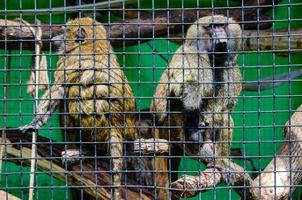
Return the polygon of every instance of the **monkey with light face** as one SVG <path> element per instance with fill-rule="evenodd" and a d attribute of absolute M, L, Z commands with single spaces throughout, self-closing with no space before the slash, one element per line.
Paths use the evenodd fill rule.
<path fill-rule="evenodd" d="M 61 120 L 63 124 L 67 127 L 67 141 L 69 143 L 82 141 L 83 145 L 87 145 L 94 152 L 95 146 L 98 153 L 112 156 L 113 176 L 113 185 L 119 187 L 121 184 L 121 176 L 123 157 L 123 140 L 135 140 L 136 136 L 135 101 L 133 93 L 127 80 L 119 66 L 116 56 L 108 40 L 106 29 L 99 23 L 90 18 L 80 18 L 70 21 L 66 25 L 65 34 L 54 38 L 54 43 L 58 48 L 59 59 L 57 63 L 57 68 L 54 75 L 55 80 L 55 84 L 42 96 L 37 109 L 37 114 L 29 125 L 20 128 L 24 132 L 40 129 L 48 120 L 50 116 L 59 106 L 63 107 L 64 114 Z M 121 196 L 119 189 L 114 189 L 113 196 L 114 199 L 119 199 Z"/>
<path fill-rule="evenodd" d="M 229 156 L 229 146 L 232 135 L 233 120 L 228 113 L 233 110 L 241 91 L 241 74 L 239 69 L 236 64 L 236 51 L 240 48 L 241 42 L 241 28 L 234 20 L 220 15 L 202 17 L 198 20 L 188 29 L 185 42 L 176 52 L 160 79 L 151 105 L 151 110 L 156 116 L 156 124 L 159 128 L 159 132 L 158 137 L 169 140 L 172 146 L 171 151 L 171 156 L 183 156 L 183 150 L 186 154 L 200 160 L 205 163 L 209 163 L 219 156 Z M 167 159 L 157 158 L 157 166 L 163 170 L 167 170 Z M 171 159 L 171 163 L 172 171 L 177 171 L 180 157 Z M 175 181 L 177 177 L 177 173 L 172 173 L 171 181 Z M 168 173 L 157 173 L 161 176 L 168 176 Z M 229 127 L 224 130 L 224 126 Z"/>

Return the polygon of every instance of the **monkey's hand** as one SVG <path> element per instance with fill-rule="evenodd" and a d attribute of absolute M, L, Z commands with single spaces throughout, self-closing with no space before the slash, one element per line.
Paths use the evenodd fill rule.
<path fill-rule="evenodd" d="M 19 127 L 19 130 L 24 134 L 31 132 L 33 132 L 40 129 L 42 127 L 42 123 L 38 121 L 39 122 L 31 122 L 31 123 L 24 126 Z"/>
<path fill-rule="evenodd" d="M 63 86 L 59 84 L 55 84 L 49 89 L 48 89 L 42 97 L 37 108 L 36 116 L 35 116 L 30 124 L 20 127 L 19 126 L 19 130 L 23 133 L 33 132 L 34 131 L 39 129 L 47 122 L 50 117 L 51 113 L 53 113 L 59 105 L 60 103 L 60 99 L 63 99 L 64 93 L 64 88 Z"/>
<path fill-rule="evenodd" d="M 89 157 L 91 152 L 83 150 L 77 149 L 68 149 L 66 150 L 61 152 L 62 159 L 62 163 L 67 165 L 78 164 L 80 162 L 85 160 L 85 158 Z"/>

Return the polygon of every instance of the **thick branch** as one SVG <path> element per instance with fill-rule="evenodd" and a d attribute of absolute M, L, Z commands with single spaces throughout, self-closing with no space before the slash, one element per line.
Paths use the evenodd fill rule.
<path fill-rule="evenodd" d="M 0 199 L 7 200 L 20 200 L 20 199 L 11 194 L 6 192 L 2 190 L 0 190 Z"/>
<path fill-rule="evenodd" d="M 301 162 L 302 164 L 302 129 L 301 125 L 302 117 L 302 104 L 287 123 L 284 133 L 285 137 L 284 142 L 277 155 L 269 164 L 265 169 L 256 179 L 252 180 L 241 166 L 227 160 L 223 160 L 216 162 L 218 163 L 217 167 L 220 171 L 221 175 L 213 174 L 211 178 L 204 178 L 209 171 L 213 172 L 213 165 L 197 176 L 190 176 L 182 177 L 171 185 L 175 189 L 172 194 L 177 197 L 191 197 L 197 195 L 199 191 L 204 191 L 215 186 L 223 180 L 230 185 L 242 186 L 236 188 L 240 195 L 246 199 L 273 199 L 280 200 L 289 198 L 291 194 L 302 179 Z"/>
<path fill-rule="evenodd" d="M 249 51 L 257 51 L 255 52 L 261 51 L 274 52 L 280 54 L 288 55 L 288 53 L 292 53 L 301 52 L 302 48 L 302 29 L 295 29 L 288 32 L 288 30 L 279 30 L 273 32 L 269 31 L 260 30 L 258 35 L 257 31 L 246 31 L 243 33 L 244 41 L 244 49 L 242 50 Z"/>
<path fill-rule="evenodd" d="M 85 193 L 95 198 L 96 196 L 100 199 L 110 199 L 110 187 L 111 183 L 110 172 L 110 164 L 109 160 L 99 158 L 96 165 L 93 157 L 85 157 L 83 164 L 74 164 L 68 167 L 68 171 L 65 170 L 65 166 L 62 162 L 60 153 L 64 151 L 64 145 L 50 141 L 49 139 L 39 136 L 37 140 L 37 165 L 38 169 L 46 173 L 50 173 L 56 178 L 65 182 L 68 176 L 68 184 L 74 187 L 81 185 Z M 138 186 L 148 183 L 152 185 L 152 175 L 147 174 L 148 169 L 145 165 L 136 166 L 142 163 L 143 158 L 132 158 L 124 159 L 128 161 L 126 165 L 127 172 L 125 172 L 123 183 L 127 184 L 127 188 L 122 188 L 122 197 L 132 199 L 153 199 L 153 195 L 150 190 L 141 188 Z M 22 160 L 23 165 L 24 164 L 30 165 L 31 152 L 30 148 L 31 138 L 30 136 L 23 136 L 19 132 L 12 130 L 6 130 L 7 136 L 7 142 L 6 151 L 9 158 L 7 161 L 18 163 Z M 138 174 L 140 169 L 144 174 Z M 142 193 L 137 189 L 141 189 L 144 191 Z M 22 159 L 20 159 L 20 155 L 22 155 Z"/>
<path fill-rule="evenodd" d="M 265 169 L 253 182 L 254 189 L 251 190 L 252 195 L 261 199 L 274 199 L 275 195 L 277 198 L 275 199 L 288 199 L 295 188 L 301 182 L 302 178 L 302 156 L 302 129 L 301 125 L 302 119 L 302 104 L 286 124 L 285 130 L 284 132 L 285 140 L 277 155 L 268 165 Z M 261 194 L 261 197 L 258 195 Z"/>
<path fill-rule="evenodd" d="M 153 138 L 149 139 L 139 139 L 134 141 L 133 146 L 133 151 L 137 153 L 149 154 L 150 153 L 159 153 L 157 154 L 164 153 L 168 153 L 169 149 L 168 141 L 164 139 L 156 139 Z"/>
<path fill-rule="evenodd" d="M 275 31 L 267 30 L 262 30 L 258 31 L 254 30 L 249 30 L 243 31 L 242 38 L 242 43 L 244 44 L 239 51 L 259 52 L 268 52 L 272 53 L 273 52 L 280 56 L 288 56 L 289 53 L 294 54 L 302 51 L 302 29 L 292 29 L 289 33 L 288 30 L 279 30 Z M 175 37 L 170 40 L 180 44 L 182 43 L 181 36 L 179 33 Z"/>
<path fill-rule="evenodd" d="M 173 195 L 177 198 L 186 198 L 194 196 L 199 192 L 205 191 L 214 187 L 222 181 L 222 176 L 220 171 L 219 171 L 215 168 L 207 168 L 206 170 L 202 172 L 199 176 L 189 176 L 185 175 L 181 177 L 176 181 L 172 183 L 171 188 L 172 186 Z M 198 191 L 195 189 L 198 188 Z"/>
<path fill-rule="evenodd" d="M 256 52 L 261 51 L 275 52 L 281 54 L 294 53 L 302 50 L 302 29 L 296 29 L 289 32 L 286 30 L 280 30 L 273 32 L 267 30 L 257 31 L 249 30 L 243 32 L 243 41 L 244 45 L 242 51 L 254 51 Z M 15 49 L 21 49 L 25 50 L 34 48 L 34 38 L 29 28 L 22 26 L 21 28 L 19 21 L 5 20 L 0 20 L 0 48 Z M 112 31 L 110 32 L 112 39 L 112 44 L 116 47 L 121 47 L 124 40 L 126 44 L 133 44 L 145 37 L 147 41 L 152 39 L 152 35 L 148 35 L 149 28 L 152 28 L 151 24 L 140 25 L 141 34 L 139 38 L 136 31 L 134 35 L 133 27 L 134 29 L 138 25 L 125 25 L 125 27 L 116 24 L 111 26 Z M 43 33 L 43 44 L 44 50 L 50 50 L 50 40 L 52 37 L 64 33 L 60 26 L 49 26 L 45 25 L 42 27 Z M 166 35 L 162 31 L 167 28 L 167 24 L 160 24 L 154 25 L 154 30 L 158 37 Z M 172 31 L 169 39 L 182 44 L 181 36 Z M 132 40 L 122 39 L 122 29 L 125 29 L 125 38 L 134 38 Z M 172 25 L 176 31 L 180 31 L 175 27 L 181 27 L 181 25 Z"/>
<path fill-rule="evenodd" d="M 213 14 L 223 14 L 235 18 L 240 24 L 244 23 L 244 29 L 257 29 L 259 24 L 259 28 L 269 28 L 271 25 L 269 18 L 263 15 L 258 16 L 254 9 L 250 8 L 245 9 L 245 17 L 240 16 L 242 12 L 241 8 L 230 8 L 228 9 L 214 9 L 214 12 L 210 9 L 200 9 L 170 10 L 169 12 L 165 11 L 156 11 L 154 14 L 145 12 L 138 11 L 140 17 L 125 20 L 124 22 L 111 23 L 108 28 L 109 32 L 109 36 L 114 47 L 121 47 L 124 45 L 131 45 L 150 40 L 156 37 L 170 37 L 180 32 L 185 32 L 189 25 L 201 17 Z M 0 48 L 16 49 L 20 49 L 20 42 L 22 42 L 22 49 L 25 50 L 34 48 L 34 37 L 28 27 L 21 27 L 19 21 L 4 20 L 0 20 Z M 43 37 L 42 35 L 43 45 L 43 50 L 49 51 L 51 38 L 64 32 L 60 26 L 56 25 L 51 26 L 46 24 L 42 26 Z"/>

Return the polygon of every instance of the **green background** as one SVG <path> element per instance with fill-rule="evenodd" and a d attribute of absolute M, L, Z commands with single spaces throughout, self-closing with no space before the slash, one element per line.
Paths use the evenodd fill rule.
<path fill-rule="evenodd" d="M 273 89 L 257 92 L 247 92 L 243 91 L 233 115 L 235 127 L 234 141 L 231 148 L 240 148 L 246 157 L 251 158 L 258 171 L 264 169 L 278 150 L 282 142 L 284 125 L 294 111 L 301 103 L 301 86 L 300 77 L 296 81 L 286 83 Z M 149 82 L 156 82 L 167 65 L 166 61 L 171 59 L 178 45 L 167 40 L 159 38 L 147 43 L 116 49 L 120 63 L 126 74 L 137 98 L 137 110 L 148 108 L 156 85 Z M 33 110 L 33 100 L 26 92 L 26 83 L 28 79 L 32 52 L 28 51 L 14 51 L 0 50 L 0 57 L 0 106 L 0 113 L 8 112 L 8 116 L 0 115 L 1 127 L 17 127 L 30 122 Z M 255 53 L 243 52 L 238 59 L 238 64 L 243 67 L 241 68 L 244 81 L 253 80 L 300 68 L 302 61 L 301 54 L 284 57 L 279 57 L 271 52 L 265 53 Z M 24 199 L 28 199 L 29 168 L 5 162 L 2 168 L 1 187 L 11 193 Z M 278 21 L 274 22 L 272 28 L 276 30 L 283 28 L 288 29 L 302 27 L 302 22 L 294 19 L 302 19 L 301 6 L 285 6 L 289 3 L 302 3 L 296 0 L 294 1 L 283 1 L 284 6 L 276 7 L 268 13 Z M 38 187 L 35 195 L 40 199 L 71 199 L 70 192 L 66 190 L 65 183 L 58 181 L 52 176 L 39 172 L 36 183 Z M 151 10 L 155 8 L 171 8 L 190 7 L 211 7 L 212 1 L 201 1 L 197 4 L 196 0 L 182 1 L 178 0 L 168 1 L 158 0 L 154 1 L 142 1 L 138 4 L 133 5 L 139 8 L 147 8 Z M 221 183 L 217 188 L 198 195 L 193 199 L 239 199 L 238 194 Z M 4 0 L 0 5 L 0 9 L 14 9 L 18 10 L 34 8 L 34 1 Z M 58 116 L 54 115 L 43 130 L 38 133 L 58 141 L 62 139 L 59 132 L 50 130 L 46 127 L 59 126 Z M 179 171 L 187 171 L 186 174 L 192 174 L 199 170 L 205 169 L 203 165 L 186 157 L 182 162 Z M 37 17 L 44 23 L 57 23 L 64 24 L 72 15 L 53 14 Z M 61 0 L 37 1 L 37 8 L 45 8 L 63 6 L 65 2 Z M 8 102 L 3 101 L 6 78 L 9 58 L 11 62 Z M 52 70 L 50 74 L 52 79 L 53 71 L 56 67 L 57 58 L 54 52 L 47 52 L 48 68 Z M 235 1 L 213 1 L 215 7 L 220 6 L 230 6 L 237 5 Z M 251 170 L 251 163 L 235 160 L 248 170 Z M 301 189 L 296 189 L 293 199 L 301 199 Z M 108 16 L 103 16 L 103 22 L 108 22 Z M 24 17 L 27 20 L 32 21 L 34 17 Z M 264 158 L 260 156 L 269 156 Z M 20 15 L 15 17 L 23 17 Z"/>

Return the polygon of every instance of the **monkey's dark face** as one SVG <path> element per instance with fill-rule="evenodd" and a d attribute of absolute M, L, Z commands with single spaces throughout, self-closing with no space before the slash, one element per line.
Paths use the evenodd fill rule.
<path fill-rule="evenodd" d="M 187 38 L 187 44 L 194 48 L 199 52 L 209 55 L 211 59 L 217 62 L 221 62 L 230 61 L 235 57 L 236 51 L 240 48 L 241 42 L 240 38 L 241 36 L 241 29 L 239 25 L 233 20 L 229 18 L 219 15 L 214 15 L 201 18 L 192 25 L 188 30 L 186 38 Z"/>
<path fill-rule="evenodd" d="M 203 27 L 209 36 L 210 41 L 210 45 L 207 50 L 213 57 L 213 59 L 218 60 L 226 60 L 228 55 L 228 50 L 229 48 L 233 48 L 230 44 L 229 40 L 228 39 L 229 34 L 227 29 L 227 25 L 225 24 L 212 24 Z"/>
<path fill-rule="evenodd" d="M 208 124 L 202 124 L 197 127 L 193 128 L 189 128 L 185 129 L 185 138 L 186 142 L 185 149 L 186 154 L 190 156 L 198 156 L 198 160 L 199 159 L 204 162 L 208 162 L 209 160 L 213 159 L 215 152 L 215 146 L 214 144 L 216 140 L 216 135 L 214 132 L 210 133 L 212 131 L 216 131 L 214 130 L 209 129 Z"/>

